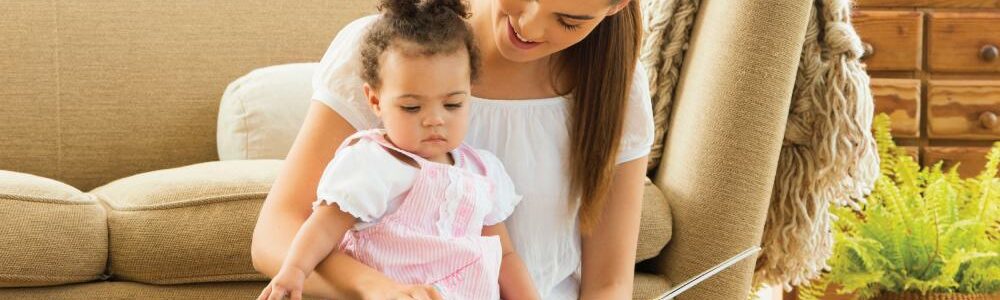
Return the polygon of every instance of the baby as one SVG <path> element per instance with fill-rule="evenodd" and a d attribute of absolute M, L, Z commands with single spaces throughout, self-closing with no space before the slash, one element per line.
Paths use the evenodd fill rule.
<path fill-rule="evenodd" d="M 465 22 L 466 9 L 460 0 L 384 0 L 380 6 L 382 13 L 366 34 L 362 47 L 364 94 L 385 128 L 360 131 L 345 139 L 320 179 L 313 213 L 298 232 L 280 270 L 259 299 L 300 298 L 305 278 L 332 251 L 342 251 L 400 283 L 433 285 L 444 299 L 534 299 L 538 297 L 525 266 L 513 249 L 503 222 L 521 200 L 498 158 L 486 151 L 473 149 L 462 143 L 468 127 L 471 82 L 477 74 L 478 56 L 471 30 Z"/>

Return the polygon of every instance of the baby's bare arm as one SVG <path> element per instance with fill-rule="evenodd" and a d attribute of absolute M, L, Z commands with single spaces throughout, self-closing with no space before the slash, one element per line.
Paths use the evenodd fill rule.
<path fill-rule="evenodd" d="M 505 226 L 503 222 L 490 226 L 485 226 L 482 231 L 482 236 L 497 236 L 500 238 L 503 254 L 501 265 L 499 282 L 501 295 L 502 299 L 510 300 L 531 299 L 539 299 L 538 293 L 533 284 L 530 274 L 523 262 L 514 249 Z"/>
<path fill-rule="evenodd" d="M 308 218 L 296 235 L 292 243 L 290 250 L 282 268 L 295 268 L 308 274 L 325 258 L 338 247 L 346 231 L 355 225 L 356 221 L 354 217 L 347 213 L 342 211 L 336 203 L 331 205 L 320 205 Z"/>

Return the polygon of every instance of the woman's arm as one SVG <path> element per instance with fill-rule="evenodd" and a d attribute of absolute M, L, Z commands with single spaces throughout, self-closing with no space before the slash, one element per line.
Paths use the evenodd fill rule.
<path fill-rule="evenodd" d="M 318 181 L 340 143 L 356 131 L 347 121 L 323 103 L 312 101 L 304 122 L 282 167 L 263 205 L 254 230 L 251 248 L 252 261 L 256 270 L 270 277 L 275 276 L 287 255 L 293 238 L 311 213 L 311 203 L 315 200 Z M 313 273 L 306 278 L 304 288 L 305 294 L 323 298 L 344 299 L 362 298 L 362 292 L 382 292 L 401 295 L 406 299 L 419 296 L 405 296 L 433 293 L 433 288 L 428 286 L 406 286 L 400 285 L 377 271 L 338 251 L 334 251 L 317 265 Z"/>
<path fill-rule="evenodd" d="M 645 156 L 619 165 L 615 169 L 612 183 L 600 222 L 594 229 L 591 235 L 582 237 L 582 278 L 580 299 L 632 299 L 635 254 L 638 240 L 644 180 L 648 157 Z"/>
<path fill-rule="evenodd" d="M 538 293 L 533 284 L 530 274 L 523 262 L 514 249 L 512 245 L 505 225 L 502 222 L 491 226 L 484 226 L 482 233 L 483 236 L 499 236 L 502 248 L 502 257 L 499 282 L 501 299 L 509 300 L 530 299 L 539 299 Z"/>

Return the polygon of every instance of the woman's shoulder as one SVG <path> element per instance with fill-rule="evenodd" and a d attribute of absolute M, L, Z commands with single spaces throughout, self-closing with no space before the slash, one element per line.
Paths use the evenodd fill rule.
<path fill-rule="evenodd" d="M 353 127 L 359 129 L 376 128 L 380 122 L 376 116 L 370 111 L 362 89 L 363 81 L 361 77 L 362 67 L 360 46 L 367 28 L 377 19 L 379 15 L 370 15 L 356 19 L 342 28 L 333 40 L 314 71 L 312 82 L 313 91 L 312 98 L 326 105 L 335 111 Z"/>
<path fill-rule="evenodd" d="M 352 21 L 343 27 L 337 36 L 344 34 L 360 34 L 364 32 L 368 27 L 378 19 L 379 15 L 376 14 L 369 15 L 363 16 Z"/>
<path fill-rule="evenodd" d="M 643 118 L 652 118 L 652 103 L 651 92 L 649 82 L 649 77 L 646 69 L 642 63 L 637 63 L 635 68 L 633 74 L 626 104 L 626 119 Z"/>
<path fill-rule="evenodd" d="M 359 52 L 358 45 L 362 42 L 362 38 L 369 27 L 380 15 L 367 15 L 354 20 L 344 26 L 338 31 L 328 47 L 327 56 L 334 52 L 338 57 L 349 56 L 347 52 Z"/>
<path fill-rule="evenodd" d="M 643 105 L 647 105 L 651 103 L 650 94 L 650 89 L 648 72 L 642 63 L 636 63 L 636 65 L 633 74 L 631 86 L 630 88 L 629 99 L 631 103 L 639 102 Z"/>
<path fill-rule="evenodd" d="M 634 73 L 628 99 L 626 105 L 626 112 L 621 139 L 621 144 L 616 162 L 620 164 L 648 154 L 654 141 L 655 129 L 655 123 L 648 74 L 642 63 L 637 63 Z"/>
<path fill-rule="evenodd" d="M 354 52 L 358 52 L 359 48 L 358 45 L 362 42 L 362 38 L 369 27 L 380 15 L 368 15 L 355 19 L 341 28 L 331 42 L 328 48 L 327 55 L 332 52 L 336 53 L 340 56 L 344 55 L 346 51 Z"/>
<path fill-rule="evenodd" d="M 633 128 L 637 126 L 646 127 L 652 126 L 653 118 L 653 112 L 650 86 L 647 72 L 642 63 L 637 63 L 633 76 L 631 85 L 626 103 L 626 114 L 625 133 L 628 134 L 634 132 L 638 129 L 649 129 L 647 128 Z"/>

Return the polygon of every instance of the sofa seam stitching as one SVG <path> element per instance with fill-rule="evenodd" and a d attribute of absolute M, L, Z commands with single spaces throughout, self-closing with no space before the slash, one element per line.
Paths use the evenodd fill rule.
<path fill-rule="evenodd" d="M 56 114 L 57 138 L 57 173 L 61 178 L 63 170 L 63 154 L 62 147 L 63 141 L 62 118 L 63 118 L 62 113 L 61 66 L 61 54 L 59 26 L 59 9 L 56 9 L 54 13 L 55 29 L 55 55 L 56 77 L 56 99 L 57 103 Z M 52 1 L 57 7 L 58 5 Z"/>
<path fill-rule="evenodd" d="M 76 275 L 72 276 L 50 275 L 26 275 L 10 273 L 0 273 L 0 277 L 6 278 L 23 279 L 46 279 L 50 278 L 62 280 L 74 280 L 83 279 L 100 278 L 102 274 L 92 275 Z"/>
<path fill-rule="evenodd" d="M 98 203 L 104 213 L 104 218 L 106 230 L 106 246 L 107 253 L 105 256 L 106 261 L 105 264 L 105 269 L 101 276 L 101 280 L 108 280 L 112 278 L 112 247 L 111 240 L 112 242 L 110 215 L 110 206 L 107 201 L 104 201 L 96 195 L 92 193 L 87 193 L 92 199 Z"/>
<path fill-rule="evenodd" d="M 144 205 L 131 207 L 122 207 L 114 205 L 111 201 L 105 201 L 110 208 L 116 211 L 142 211 L 168 209 L 186 208 L 219 203 L 241 201 L 254 200 L 254 197 L 262 196 L 266 196 L 269 192 L 256 192 L 252 193 L 235 194 L 216 196 L 202 197 L 182 202 L 175 202 L 163 204 Z"/>
<path fill-rule="evenodd" d="M 243 124 L 244 136 L 244 153 L 243 158 L 248 160 L 250 151 L 249 146 L 250 129 L 247 121 L 248 115 L 246 107 L 244 100 L 242 96 L 237 98 L 240 105 L 242 111 L 242 115 L 241 120 Z"/>
<path fill-rule="evenodd" d="M 4 200 L 21 201 L 27 201 L 39 203 L 59 204 L 76 205 L 85 205 L 96 204 L 97 202 L 92 199 L 83 201 L 73 201 L 62 199 L 32 196 L 19 194 L 0 193 L 0 201 Z"/>
<path fill-rule="evenodd" d="M 201 278 L 208 277 L 216 278 L 219 277 L 249 276 L 257 276 L 255 277 L 267 276 L 260 273 L 249 273 L 227 274 L 201 275 L 199 276 L 177 277 L 172 277 L 161 280 L 149 280 L 150 283 L 156 282 L 159 284 L 178 284 L 189 283 L 187 282 L 172 282 L 172 280 L 180 280 Z M 266 281 L 265 279 L 261 281 Z"/>

